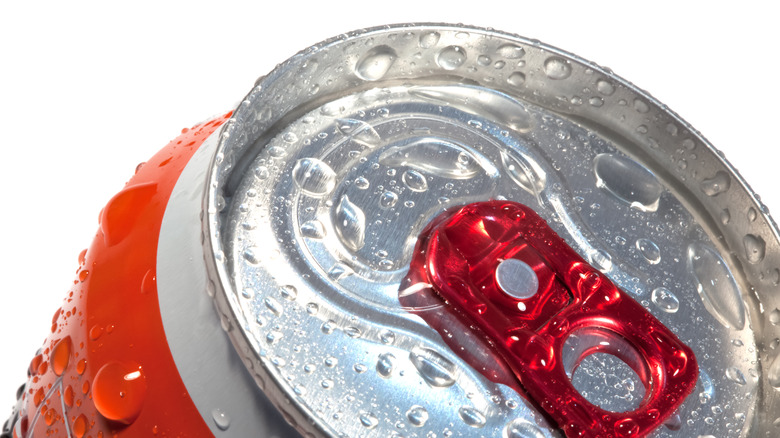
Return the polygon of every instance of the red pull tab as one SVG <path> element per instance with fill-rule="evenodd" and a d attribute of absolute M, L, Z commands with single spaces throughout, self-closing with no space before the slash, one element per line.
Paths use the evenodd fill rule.
<path fill-rule="evenodd" d="M 408 279 L 430 283 L 436 293 L 458 312 L 460 317 L 487 337 L 528 395 L 570 437 L 644 437 L 665 421 L 694 389 L 699 369 L 692 351 L 639 304 L 586 262 L 555 233 L 533 210 L 520 204 L 504 201 L 491 201 L 468 205 L 455 212 L 446 212 L 434 220 L 420 236 Z M 614 339 L 581 351 L 577 361 L 590 354 L 600 351 L 616 355 L 633 368 L 646 387 L 645 397 L 636 410 L 627 412 L 609 412 L 588 402 L 574 387 L 566 372 L 562 350 L 571 334 L 587 332 Z"/>

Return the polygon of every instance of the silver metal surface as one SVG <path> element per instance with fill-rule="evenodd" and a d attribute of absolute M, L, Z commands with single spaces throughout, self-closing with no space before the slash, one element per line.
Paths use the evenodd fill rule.
<path fill-rule="evenodd" d="M 773 431 L 780 408 L 779 310 L 780 260 L 777 229 L 741 178 L 696 131 L 647 94 L 598 66 L 538 42 L 490 30 L 441 25 L 409 25 L 354 32 L 309 48 L 261 79 L 226 124 L 210 170 L 206 199 L 206 261 L 217 289 L 215 299 L 223 324 L 254 377 L 302 433 L 335 436 L 486 436 L 560 436 L 524 398 L 505 386 L 490 381 L 462 359 L 463 352 L 493 362 L 484 343 L 453 319 L 451 333 L 465 335 L 462 352 L 452 352 L 436 332 L 398 303 L 399 288 L 420 230 L 443 209 L 479 200 L 505 198 L 531 205 L 568 243 L 693 348 L 701 368 L 698 386 L 668 424 L 652 436 L 762 436 Z M 588 401 L 621 411 L 644 396 L 620 361 L 583 362 Z M 582 348 L 571 337 L 566 348 Z M 617 397 L 629 404 L 609 404 Z"/>
<path fill-rule="evenodd" d="M 242 437 L 255 436 L 259 430 L 266 436 L 290 438 L 300 436 L 287 425 L 275 409 L 259 390 L 224 331 L 220 329 L 221 322 L 208 295 L 208 279 L 204 264 L 201 239 L 202 231 L 200 216 L 204 189 L 203 183 L 216 147 L 219 134 L 218 130 L 208 138 L 193 156 L 183 171 L 170 197 L 161 226 L 156 269 L 159 305 L 167 341 L 183 382 L 191 399 L 215 437 Z"/>
<path fill-rule="evenodd" d="M 498 264 L 495 275 L 498 286 L 507 294 L 519 299 L 526 299 L 532 297 L 537 293 L 539 285 L 539 280 L 532 268 L 523 261 L 516 259 L 507 259 Z"/>

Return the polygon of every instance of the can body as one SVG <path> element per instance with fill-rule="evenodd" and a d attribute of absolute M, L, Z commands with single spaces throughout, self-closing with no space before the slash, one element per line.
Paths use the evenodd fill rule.
<path fill-rule="evenodd" d="M 723 433 L 742 437 L 770 430 L 777 407 L 778 370 L 777 229 L 737 174 L 690 126 L 642 91 L 605 70 L 555 48 L 491 30 L 440 25 L 362 30 L 321 44 L 288 60 L 259 82 L 234 112 L 191 128 L 137 170 L 127 186 L 104 207 L 95 241 L 79 258 L 78 276 L 62 308 L 55 314 L 48 339 L 32 363 L 9 434 L 13 436 L 251 436 L 475 436 L 667 436 Z M 466 311 L 447 312 L 463 289 L 442 293 L 458 280 L 434 282 L 452 256 L 433 271 L 409 282 L 408 267 L 429 269 L 416 242 L 427 226 L 460 206 L 490 200 L 520 202 L 534 210 L 571 249 L 572 261 L 610 279 L 631 304 L 624 335 L 604 337 L 604 331 L 568 331 L 554 342 L 559 367 L 556 374 L 536 374 L 534 390 L 517 364 L 500 352 L 489 325 L 478 329 L 462 317 Z M 671 345 L 694 370 L 660 361 L 692 380 L 673 390 L 665 412 L 648 412 L 666 378 L 631 362 L 652 350 L 649 343 Z M 545 391 L 545 375 L 567 387 L 562 405 L 603 408 L 607 432 L 592 432 L 559 412 Z M 648 342 L 629 336 L 633 317 L 658 336 Z M 557 309 L 538 321 L 563 327 L 576 319 L 557 318 Z M 546 254 L 539 242 L 532 259 L 549 262 L 568 249 Z M 587 277 L 563 281 L 568 273 L 554 273 L 571 290 Z M 634 429 L 641 413 L 654 430 Z M 510 301 L 516 312 L 534 312 L 522 302 Z M 489 236 L 488 220 L 470 228 Z M 587 316 L 608 331 L 609 320 Z M 420 301 L 422 291 L 439 287 L 429 296 Z M 544 341 L 529 336 L 527 347 Z"/>

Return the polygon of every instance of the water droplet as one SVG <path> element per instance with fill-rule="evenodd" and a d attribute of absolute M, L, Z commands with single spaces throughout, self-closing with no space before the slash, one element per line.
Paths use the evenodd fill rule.
<path fill-rule="evenodd" d="M 357 178 L 356 178 L 354 182 L 355 186 L 359 189 L 364 190 L 368 189 L 370 187 L 370 183 L 369 180 L 362 176 Z"/>
<path fill-rule="evenodd" d="M 376 366 L 376 370 L 379 375 L 385 378 L 387 378 L 391 376 L 394 366 L 395 355 L 389 353 L 384 353 L 379 355 Z"/>
<path fill-rule="evenodd" d="M 365 372 L 366 370 L 367 372 L 367 367 L 363 364 L 358 363 L 353 366 L 353 369 L 356 373 L 360 374 Z"/>
<path fill-rule="evenodd" d="M 395 333 L 389 330 L 385 330 L 380 333 L 380 339 L 383 344 L 390 345 L 394 343 L 396 338 L 396 337 Z"/>
<path fill-rule="evenodd" d="M 726 263 L 717 252 L 701 244 L 695 243 L 689 246 L 687 252 L 687 263 L 689 271 L 693 274 L 697 284 L 697 290 L 706 308 L 722 325 L 740 330 L 745 326 L 744 306 L 739 289 Z"/>
<path fill-rule="evenodd" d="M 513 86 L 518 87 L 519 87 L 525 84 L 526 78 L 525 74 L 521 72 L 514 72 L 508 76 L 507 79 L 507 83 L 508 83 Z"/>
<path fill-rule="evenodd" d="M 413 348 L 410 354 L 410 360 L 424 380 L 430 385 L 436 387 L 447 387 L 455 384 L 457 370 L 455 365 L 439 353 L 429 348 L 417 346 Z"/>
<path fill-rule="evenodd" d="M 116 362 L 109 362 L 100 368 L 94 378 L 92 388 L 92 398 L 96 409 L 104 418 L 125 424 L 131 424 L 140 413 L 145 399 L 147 386 L 143 369 L 139 366 Z"/>
<path fill-rule="evenodd" d="M 415 140 L 406 146 L 389 148 L 380 155 L 379 162 L 386 166 L 407 166 L 422 172 L 446 178 L 460 180 L 473 178 L 483 169 L 482 162 L 461 146 L 445 140 L 430 138 Z"/>
<path fill-rule="evenodd" d="M 396 205 L 398 198 L 397 194 L 393 192 L 388 191 L 383 193 L 380 197 L 379 202 L 379 206 L 384 209 L 389 209 Z"/>
<path fill-rule="evenodd" d="M 592 106 L 595 107 L 599 107 L 603 106 L 604 102 L 602 98 L 597 96 L 593 96 L 588 99 L 588 103 Z"/>
<path fill-rule="evenodd" d="M 546 173 L 535 160 L 521 152 L 515 150 L 509 151 L 501 150 L 501 157 L 502 164 L 510 178 L 523 189 L 531 194 L 538 195 L 543 191 L 546 185 Z"/>
<path fill-rule="evenodd" d="M 352 119 L 337 119 L 337 129 L 344 135 L 350 138 L 354 141 L 370 148 L 377 146 L 381 141 L 381 137 L 373 127 L 367 123 L 363 121 Z"/>
<path fill-rule="evenodd" d="M 771 324 L 776 325 L 780 324 L 780 309 L 775 308 L 769 315 L 769 320 Z"/>
<path fill-rule="evenodd" d="M 731 217 L 730 212 L 728 208 L 726 208 L 721 211 L 720 218 L 721 222 L 723 225 L 727 225 L 730 223 Z"/>
<path fill-rule="evenodd" d="M 328 272 L 328 276 L 333 279 L 337 281 L 345 278 L 353 274 L 354 272 L 350 267 L 345 265 L 341 263 L 337 263 L 332 266 Z"/>
<path fill-rule="evenodd" d="M 428 188 L 427 182 L 424 175 L 414 170 L 407 170 L 402 176 L 402 180 L 407 187 L 411 190 L 417 192 L 425 192 Z"/>
<path fill-rule="evenodd" d="M 102 211 L 100 221 L 100 227 L 103 233 L 107 245 L 111 246 L 120 242 L 131 233 L 137 220 L 146 209 L 157 192 L 157 183 L 145 183 L 130 186 L 121 191 L 110 200 Z"/>
<path fill-rule="evenodd" d="M 771 363 L 767 370 L 767 381 L 772 387 L 776 389 L 780 389 L 780 354 L 778 354 Z"/>
<path fill-rule="evenodd" d="M 444 48 L 437 54 L 436 59 L 437 64 L 442 68 L 446 70 L 454 70 L 463 64 L 467 58 L 465 50 L 461 47 L 452 45 Z"/>
<path fill-rule="evenodd" d="M 380 45 L 369 50 L 357 63 L 355 69 L 355 73 L 360 78 L 369 81 L 375 81 L 384 77 L 397 58 L 396 52 L 388 46 L 384 45 Z"/>
<path fill-rule="evenodd" d="M 266 166 L 260 166 L 255 169 L 254 173 L 257 178 L 261 180 L 263 180 L 267 179 L 270 175 L 270 173 Z"/>
<path fill-rule="evenodd" d="M 278 316 L 282 315 L 284 308 L 275 298 L 271 297 L 266 297 L 264 301 L 265 306 L 275 315 Z"/>
<path fill-rule="evenodd" d="M 653 265 L 659 263 L 661 259 L 660 249 L 653 241 L 645 238 L 641 238 L 636 241 L 636 247 L 647 262 Z"/>
<path fill-rule="evenodd" d="M 364 212 L 356 205 L 351 202 L 345 193 L 341 198 L 339 203 L 335 211 L 335 218 L 334 222 L 336 231 L 343 244 L 348 248 L 354 251 L 361 249 L 364 245 L 365 239 L 365 231 L 366 221 Z"/>
<path fill-rule="evenodd" d="M 344 331 L 349 337 L 354 338 L 358 338 L 362 335 L 362 331 L 357 327 L 353 326 L 348 326 Z"/>
<path fill-rule="evenodd" d="M 757 218 L 757 214 L 756 210 L 752 207 L 748 208 L 747 217 L 750 222 L 754 222 Z"/>
<path fill-rule="evenodd" d="M 51 352 L 51 367 L 56 376 L 61 376 L 67 367 L 68 366 L 71 354 L 72 344 L 70 336 L 67 336 L 60 340 L 53 348 Z"/>
<path fill-rule="evenodd" d="M 764 259 L 766 246 L 765 241 L 759 236 L 748 234 L 743 237 L 743 243 L 745 250 L 746 257 L 749 263 L 754 264 L 760 263 Z"/>
<path fill-rule="evenodd" d="M 604 95 L 608 95 L 608 96 L 613 94 L 615 90 L 614 86 L 609 82 L 608 81 L 603 79 L 599 79 L 596 84 L 597 91 L 602 94 Z"/>
<path fill-rule="evenodd" d="M 636 437 L 640 429 L 640 428 L 634 419 L 630 418 L 624 418 L 615 422 L 615 432 L 617 437 L 624 438 Z"/>
<path fill-rule="evenodd" d="M 283 157 L 287 152 L 285 148 L 278 146 L 272 146 L 267 149 L 268 153 L 271 157 L 278 158 Z"/>
<path fill-rule="evenodd" d="M 290 285 L 285 285 L 280 289 L 280 293 L 282 297 L 290 301 L 294 301 L 297 297 L 297 290 L 294 286 Z"/>
<path fill-rule="evenodd" d="M 231 419 L 222 409 L 216 408 L 212 412 L 212 418 L 215 424 L 220 430 L 224 431 L 228 429 L 230 425 Z"/>
<path fill-rule="evenodd" d="M 419 42 L 419 46 L 424 49 L 430 48 L 436 45 L 440 38 L 440 33 L 433 31 L 431 32 L 426 32 L 420 35 Z"/>
<path fill-rule="evenodd" d="M 334 383 L 334 381 L 330 379 L 323 379 L 320 383 L 321 387 L 325 389 L 330 389 L 333 387 Z"/>
<path fill-rule="evenodd" d="M 496 51 L 498 55 L 507 59 L 517 59 L 521 58 L 525 55 L 525 51 L 522 47 L 512 44 L 504 44 L 499 47 Z"/>
<path fill-rule="evenodd" d="M 359 416 L 359 420 L 362 426 L 368 429 L 374 429 L 379 423 L 377 417 L 370 413 L 362 412 Z"/>
<path fill-rule="evenodd" d="M 657 210 L 660 197 L 663 192 L 663 186 L 648 169 L 629 158 L 614 154 L 599 154 L 594 160 L 594 170 L 597 186 L 613 195 L 618 199 L 640 210 L 652 212 Z"/>
<path fill-rule="evenodd" d="M 678 311 L 680 304 L 678 299 L 672 292 L 665 288 L 660 287 L 653 290 L 651 296 L 651 301 L 661 310 L 667 313 L 674 313 Z"/>
<path fill-rule="evenodd" d="M 516 419 L 507 424 L 504 434 L 506 438 L 544 438 L 543 432 L 535 425 L 525 419 Z"/>
<path fill-rule="evenodd" d="M 415 427 L 423 427 L 429 418 L 429 414 L 427 410 L 423 407 L 418 405 L 414 405 L 408 410 L 406 414 L 407 418 L 411 424 Z"/>
<path fill-rule="evenodd" d="M 603 250 L 595 249 L 588 254 L 588 260 L 594 267 L 600 271 L 605 273 L 610 271 L 613 265 L 612 258 L 610 254 Z"/>
<path fill-rule="evenodd" d="M 746 383 L 745 377 L 741 371 L 735 367 L 731 367 L 726 370 L 726 377 L 730 380 L 740 385 L 745 385 Z"/>
<path fill-rule="evenodd" d="M 730 187 L 730 177 L 725 171 L 719 171 L 711 178 L 701 181 L 700 188 L 702 192 L 709 196 L 716 196 L 727 191 Z"/>
<path fill-rule="evenodd" d="M 76 438 L 81 438 L 85 435 L 89 428 L 89 425 L 86 417 L 84 414 L 80 414 L 73 423 L 73 433 Z"/>
<path fill-rule="evenodd" d="M 318 220 L 312 220 L 308 221 L 301 225 L 301 234 L 305 237 L 313 239 L 323 239 L 326 235 L 326 231 L 323 224 Z"/>
<path fill-rule="evenodd" d="M 334 331 L 336 327 L 336 323 L 332 320 L 328 320 L 323 323 L 321 327 L 322 332 L 326 334 L 330 334 Z"/>
<path fill-rule="evenodd" d="M 647 103 L 642 100 L 638 99 L 634 99 L 633 106 L 636 111 L 640 113 L 647 113 L 650 109 L 650 108 Z"/>
<path fill-rule="evenodd" d="M 568 78 L 572 74 L 572 69 L 569 61 L 556 56 L 552 56 L 547 59 L 544 64 L 544 69 L 545 73 L 550 79 L 561 80 Z"/>
<path fill-rule="evenodd" d="M 293 179 L 296 184 L 304 193 L 313 197 L 321 197 L 330 193 L 335 186 L 336 178 L 335 172 L 325 163 L 315 158 L 302 158 L 297 161 L 293 169 L 292 174 Z"/>
<path fill-rule="evenodd" d="M 245 249 L 242 255 L 244 259 L 248 262 L 252 264 L 259 264 L 261 260 L 259 256 L 260 250 L 256 247 L 250 247 Z"/>
<path fill-rule="evenodd" d="M 472 407 L 464 406 L 458 410 L 458 414 L 462 421 L 469 426 L 476 428 L 482 428 L 486 423 L 486 418 L 484 414 Z"/>
<path fill-rule="evenodd" d="M 313 316 L 317 314 L 319 310 L 319 308 L 318 304 L 314 303 L 308 303 L 306 307 L 307 312 L 308 314 Z"/>

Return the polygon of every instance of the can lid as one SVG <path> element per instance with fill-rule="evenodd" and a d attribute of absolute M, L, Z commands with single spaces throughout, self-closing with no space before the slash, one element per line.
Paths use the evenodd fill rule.
<path fill-rule="evenodd" d="M 557 430 L 533 403 L 517 393 L 511 371 L 496 361 L 483 337 L 434 302 L 404 308 L 398 297 L 416 295 L 426 284 L 402 284 L 419 234 L 443 209 L 490 199 L 507 199 L 531 206 L 573 248 L 692 347 L 700 361 L 700 384 L 660 434 L 684 428 L 688 436 L 747 430 L 759 403 L 780 404 L 764 376 L 756 361 L 777 356 L 756 341 L 756 323 L 765 320 L 758 307 L 777 309 L 780 278 L 776 228 L 736 172 L 686 123 L 642 91 L 603 68 L 539 42 L 490 30 L 446 25 L 403 25 L 358 31 L 332 39 L 295 55 L 257 83 L 225 126 L 210 172 L 204 221 L 218 301 L 239 351 L 279 406 L 304 431 L 335 436 L 556 436 Z M 570 377 L 588 402 L 615 412 L 633 410 L 643 401 L 642 385 L 625 362 L 596 354 L 583 358 Z M 441 314 L 441 327 L 431 327 L 415 313 L 422 307 Z"/>

